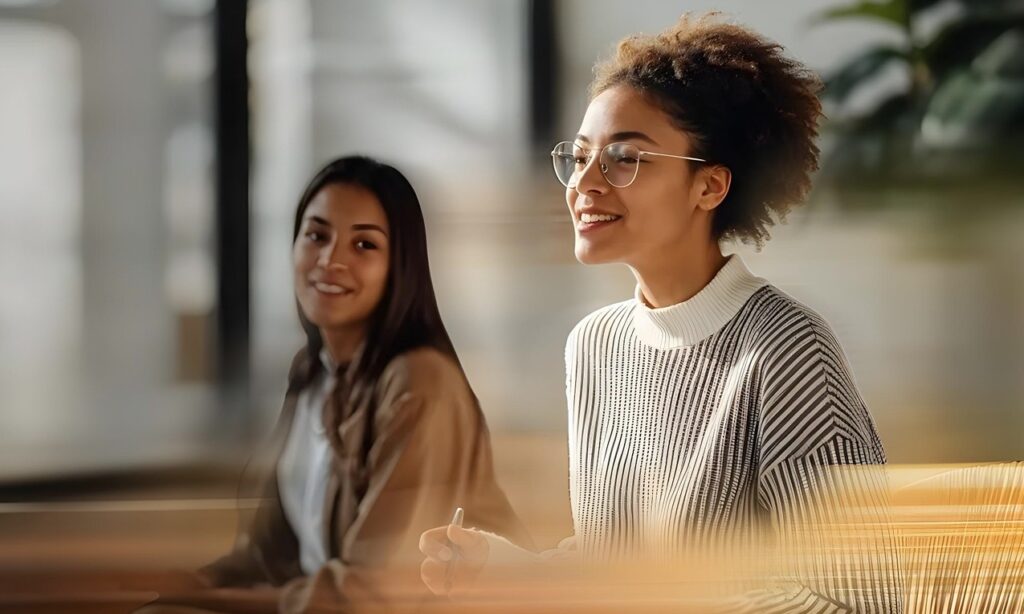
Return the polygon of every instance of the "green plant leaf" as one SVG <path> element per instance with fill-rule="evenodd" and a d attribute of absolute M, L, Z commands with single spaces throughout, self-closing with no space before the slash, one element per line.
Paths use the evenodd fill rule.
<path fill-rule="evenodd" d="M 943 0 L 908 0 L 910 10 L 912 15 L 931 8 L 934 6 L 943 2 Z M 969 2 L 972 0 L 959 0 L 962 2 Z"/>
<path fill-rule="evenodd" d="M 914 101 L 907 93 L 896 93 L 878 104 L 875 109 L 857 119 L 852 126 L 852 132 L 857 133 L 882 132 L 891 133 L 896 130 L 897 125 L 906 125 L 917 124 L 918 116 L 915 110 Z"/>
<path fill-rule="evenodd" d="M 921 50 L 922 58 L 936 79 L 940 80 L 956 70 L 969 65 L 974 58 L 993 41 L 1008 30 L 1015 28 L 1024 28 L 1024 14 L 1014 15 L 987 15 L 969 16 L 955 20 L 939 31 Z"/>
<path fill-rule="evenodd" d="M 821 23 L 849 19 L 872 19 L 884 21 L 902 29 L 906 21 L 910 0 L 862 0 L 849 5 L 828 9 L 820 13 L 812 19 L 812 23 Z"/>
<path fill-rule="evenodd" d="M 893 61 L 910 61 L 907 53 L 903 50 L 888 46 L 883 46 L 870 49 L 854 57 L 826 79 L 823 97 L 836 101 L 840 103 L 855 90 L 875 76 L 883 68 Z"/>
<path fill-rule="evenodd" d="M 912 100 L 905 92 L 887 98 L 868 114 L 840 125 L 833 124 L 837 129 L 835 146 L 825 155 L 819 180 L 823 184 L 833 186 L 865 186 L 876 183 L 883 184 L 889 180 L 900 160 L 904 158 L 906 149 L 918 120 Z"/>
<path fill-rule="evenodd" d="M 1002 11 L 1008 9 L 1020 8 L 1019 0 L 957 0 L 955 1 L 969 11 L 981 12 Z M 912 0 L 916 2 L 920 0 Z"/>

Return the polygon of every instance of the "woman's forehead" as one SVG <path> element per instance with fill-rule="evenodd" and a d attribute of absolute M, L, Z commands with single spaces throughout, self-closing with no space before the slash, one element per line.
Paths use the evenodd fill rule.
<path fill-rule="evenodd" d="M 582 142 L 610 142 L 614 140 L 637 140 L 663 146 L 680 144 L 686 140 L 685 134 L 674 126 L 668 116 L 631 87 L 625 86 L 616 86 L 601 93 L 590 102 L 579 128 L 578 139 Z M 616 138 L 626 134 L 628 138 Z"/>
<path fill-rule="evenodd" d="M 351 218 L 359 218 L 377 222 L 386 222 L 386 215 L 378 199 L 370 190 L 358 185 L 336 183 L 327 185 L 318 192 L 310 202 L 304 215 L 307 218 L 314 215 L 328 219 L 347 220 Z"/>

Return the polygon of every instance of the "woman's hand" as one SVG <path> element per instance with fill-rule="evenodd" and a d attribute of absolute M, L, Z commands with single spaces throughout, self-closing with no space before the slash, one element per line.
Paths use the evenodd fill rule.
<path fill-rule="evenodd" d="M 419 548 L 426 558 L 421 565 L 421 579 L 435 595 L 448 595 L 465 593 L 471 588 L 476 578 L 487 562 L 490 549 L 487 539 L 478 531 L 463 528 L 453 525 L 448 525 L 427 530 L 420 536 Z"/>

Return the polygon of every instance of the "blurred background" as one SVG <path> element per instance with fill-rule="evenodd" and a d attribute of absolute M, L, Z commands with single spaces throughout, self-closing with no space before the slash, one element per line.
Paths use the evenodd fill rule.
<path fill-rule="evenodd" d="M 0 0 L 0 488 L 0 565 L 24 565 L 104 535 L 138 537 L 80 559 L 146 560 L 147 547 L 165 546 L 163 563 L 197 564 L 229 546 L 237 473 L 280 409 L 290 358 L 301 345 L 290 276 L 291 223 L 299 193 L 312 172 L 329 157 L 356 152 L 382 157 L 409 174 L 426 210 L 433 272 L 443 315 L 494 433 L 497 464 L 514 502 L 546 545 L 570 530 L 565 462 L 564 339 L 576 321 L 597 307 L 632 296 L 633 279 L 623 267 L 583 267 L 572 256 L 572 229 L 548 154 L 553 143 L 572 136 L 584 111 L 592 64 L 630 32 L 656 33 L 687 11 L 718 10 L 776 40 L 825 78 L 828 119 L 822 134 L 823 166 L 811 204 L 791 214 L 762 251 L 734 244 L 753 271 L 824 314 L 842 341 L 892 462 L 908 464 L 993 461 L 1024 458 L 1024 8 L 1009 0 L 812 0 L 668 2 L 661 0 Z M 138 502 L 174 500 L 143 519 L 110 526 L 97 508 L 84 506 L 77 525 L 46 504 L 109 501 L 107 512 L 147 509 Z M 38 545 L 56 527 L 69 533 L 60 551 Z M 163 518 L 165 533 L 153 534 L 153 518 Z M 180 542 L 186 532 L 207 541 Z"/>

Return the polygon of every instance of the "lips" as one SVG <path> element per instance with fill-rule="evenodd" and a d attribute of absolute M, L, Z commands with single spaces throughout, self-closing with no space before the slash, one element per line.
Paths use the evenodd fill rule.
<path fill-rule="evenodd" d="M 578 211 L 576 228 L 580 233 L 584 233 L 605 227 L 616 222 L 623 217 L 619 215 L 597 211 Z"/>
<path fill-rule="evenodd" d="M 341 284 L 318 280 L 310 280 L 310 283 L 319 293 L 330 296 L 344 296 L 352 293 L 353 290 Z"/>

